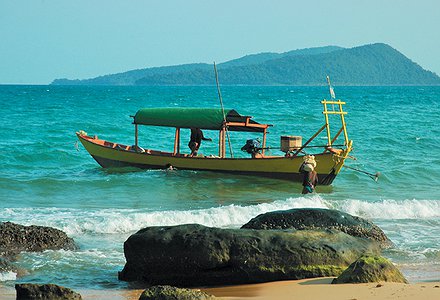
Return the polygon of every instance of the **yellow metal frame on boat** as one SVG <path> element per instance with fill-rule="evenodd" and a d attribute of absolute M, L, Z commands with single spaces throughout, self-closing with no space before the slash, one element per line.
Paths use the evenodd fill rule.
<path fill-rule="evenodd" d="M 328 141 L 328 145 L 331 146 L 338 137 L 342 131 L 344 133 L 345 145 L 347 146 L 349 145 L 349 141 L 347 131 L 346 124 L 344 116 L 348 113 L 344 111 L 343 110 L 343 106 L 347 103 L 340 100 L 324 100 L 320 102 L 322 103 L 324 108 L 323 113 L 325 117 L 325 124 L 327 132 Z M 340 117 L 342 126 L 334 137 L 332 138 L 330 129 L 329 116 L 330 115 L 339 115 Z M 328 106 L 330 103 L 333 107 L 333 110 L 328 110 Z M 339 110 L 334 110 L 334 105 L 337 105 L 338 109 Z"/>

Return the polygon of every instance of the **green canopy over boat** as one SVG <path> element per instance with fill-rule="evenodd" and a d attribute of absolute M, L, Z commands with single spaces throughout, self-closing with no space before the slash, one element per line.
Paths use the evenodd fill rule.
<path fill-rule="evenodd" d="M 221 130 L 223 125 L 224 119 L 222 109 L 218 108 L 145 108 L 138 110 L 134 118 L 134 124 L 142 125 L 161 126 L 181 128 L 198 128 L 212 130 Z M 239 115 L 235 110 L 229 109 L 225 109 L 226 122 L 229 130 L 232 131 L 240 131 L 263 132 L 268 125 L 261 124 L 249 119 L 252 117 Z"/>

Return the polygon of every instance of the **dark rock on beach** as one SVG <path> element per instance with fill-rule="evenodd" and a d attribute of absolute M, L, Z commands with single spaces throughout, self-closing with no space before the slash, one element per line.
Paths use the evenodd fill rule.
<path fill-rule="evenodd" d="M 337 276 L 352 262 L 362 255 L 368 253 L 377 254 L 379 250 L 378 244 L 366 239 L 357 238 L 335 230 L 308 230 L 287 232 L 271 230 L 223 229 L 206 227 L 197 224 L 175 226 L 149 227 L 141 230 L 129 237 L 123 246 L 127 264 L 119 274 L 119 280 L 141 282 L 148 285 L 167 284 L 178 286 L 192 286 L 234 284 L 330 276 Z"/>
<path fill-rule="evenodd" d="M 276 229 L 280 230 L 293 229 L 301 230 L 320 229 L 335 229 L 356 237 L 360 237 L 370 239 L 378 242 L 381 248 L 388 248 L 393 246 L 393 244 L 381 229 L 370 221 L 340 211 L 328 209 L 308 208 L 301 208 L 282 211 L 267 212 L 256 217 L 241 227 L 248 229 Z"/>
<path fill-rule="evenodd" d="M 50 300 L 54 299 L 61 300 L 78 300 L 82 299 L 81 295 L 75 292 L 70 289 L 60 286 L 52 284 L 15 284 L 16 294 L 16 300 Z"/>
<path fill-rule="evenodd" d="M 350 265 L 341 275 L 332 281 L 333 284 L 346 283 L 361 283 L 378 282 L 383 281 L 387 282 L 408 283 L 408 282 L 397 268 L 386 258 L 379 256 L 363 256 Z"/>
<path fill-rule="evenodd" d="M 39 226 L 25 226 L 8 222 L 0 223 L 0 257 L 12 257 L 22 251 L 28 251 L 37 252 L 47 250 L 57 250 L 61 249 L 70 250 L 75 250 L 77 247 L 73 239 L 68 237 L 64 232 L 54 228 Z"/>
<path fill-rule="evenodd" d="M 139 300 L 204 300 L 217 299 L 213 296 L 199 290 L 189 289 L 183 288 L 179 288 L 166 285 L 168 286 L 153 286 L 145 290 L 140 296 Z"/>

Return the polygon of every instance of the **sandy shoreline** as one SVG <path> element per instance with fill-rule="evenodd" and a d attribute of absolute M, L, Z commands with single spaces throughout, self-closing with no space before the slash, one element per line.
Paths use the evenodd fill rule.
<path fill-rule="evenodd" d="M 384 282 L 380 283 L 350 284 L 331 285 L 330 283 L 333 278 L 316 278 L 310 279 L 291 281 L 283 281 L 266 283 L 210 288 L 202 288 L 201 290 L 221 298 L 232 300 L 257 300 L 274 299 L 281 300 L 288 299 L 339 300 L 344 299 L 348 300 L 387 299 L 412 300 L 412 299 L 429 300 L 436 300 L 440 299 L 440 281 L 434 282 L 423 282 L 411 284 L 393 283 Z M 135 300 L 139 299 L 142 290 L 75 290 L 82 295 L 83 299 Z M 15 288 L 0 286 L 0 299 L 4 300 L 15 299 Z"/>
<path fill-rule="evenodd" d="M 418 283 L 413 284 L 391 283 L 379 283 L 353 284 L 345 284 L 331 285 L 332 278 L 316 278 L 293 281 L 284 281 L 222 288 L 202 289 L 205 291 L 212 294 L 236 300 L 241 299 L 255 300 L 272 299 L 303 299 L 326 300 L 355 299 L 359 300 L 372 299 L 411 299 L 436 300 L 440 299 L 440 282 Z"/>

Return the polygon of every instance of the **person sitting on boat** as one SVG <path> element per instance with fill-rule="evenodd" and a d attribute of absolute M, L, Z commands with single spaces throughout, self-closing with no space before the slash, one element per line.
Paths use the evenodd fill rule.
<path fill-rule="evenodd" d="M 251 154 L 252 158 L 256 158 L 257 156 L 262 157 L 261 152 L 261 144 L 259 139 L 258 138 L 256 139 L 249 139 L 247 140 L 245 145 L 241 148 L 241 150 L 250 154 Z"/>
<path fill-rule="evenodd" d="M 191 150 L 191 154 L 190 155 L 191 157 L 196 156 L 201 144 L 201 141 L 204 140 L 208 141 L 212 141 L 212 139 L 204 137 L 203 133 L 200 128 L 191 128 L 191 135 L 190 140 L 188 146 Z"/>

